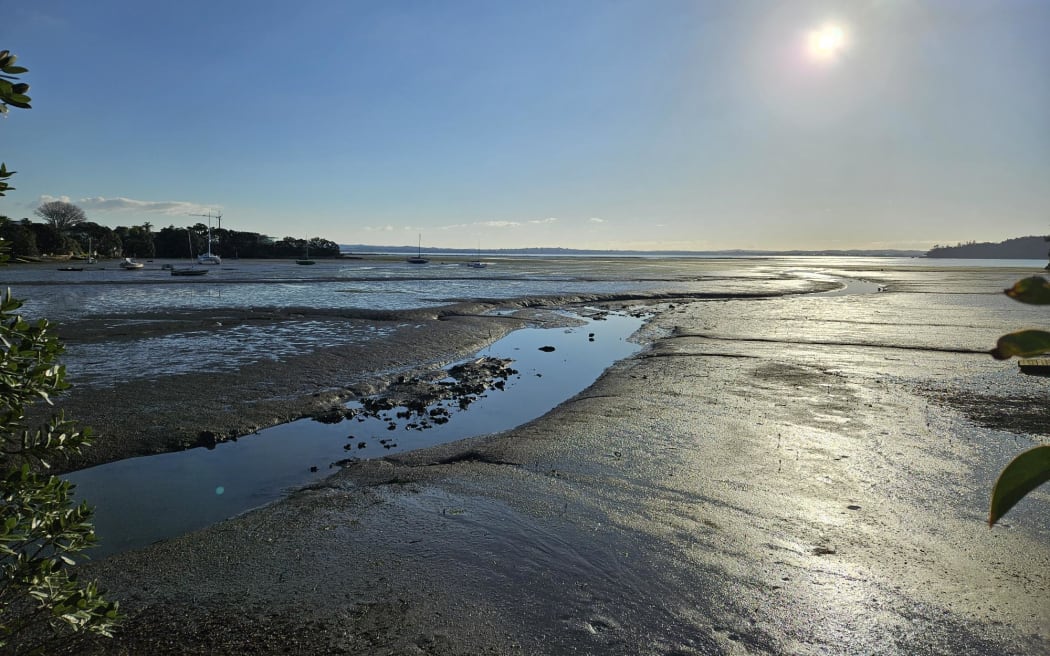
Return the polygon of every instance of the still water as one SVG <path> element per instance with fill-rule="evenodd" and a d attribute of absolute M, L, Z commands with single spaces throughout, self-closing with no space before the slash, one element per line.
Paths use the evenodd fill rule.
<path fill-rule="evenodd" d="M 276 500 L 289 491 L 331 475 L 336 462 L 348 458 L 372 458 L 510 429 L 537 417 L 589 386 L 611 363 L 635 353 L 639 347 L 628 339 L 641 325 L 644 319 L 624 314 L 610 314 L 601 319 L 585 318 L 585 325 L 569 328 L 521 329 L 496 342 L 478 355 L 512 359 L 517 374 L 508 379 L 505 391 L 491 391 L 461 411 L 454 400 L 444 405 L 451 415 L 450 422 L 420 431 L 407 428 L 405 420 L 395 420 L 397 428 L 391 431 L 387 420 L 355 418 L 331 425 L 306 419 L 267 429 L 234 442 L 222 443 L 210 450 L 203 448 L 119 461 L 67 474 L 65 478 L 76 484 L 78 498 L 87 499 L 96 507 L 95 528 L 101 544 L 90 554 L 96 558 L 183 534 Z M 555 346 L 553 353 L 539 350 L 545 346 Z"/>
<path fill-rule="evenodd" d="M 58 271 L 56 263 L 9 266 L 0 269 L 0 286 L 11 287 L 16 297 L 26 299 L 25 315 L 61 321 L 163 309 L 172 311 L 264 307 L 362 308 L 393 310 L 439 306 L 458 299 L 496 299 L 565 294 L 607 294 L 642 291 L 703 292 L 713 283 L 736 279 L 754 281 L 776 277 L 791 269 L 868 270 L 875 272 L 883 268 L 923 269 L 933 267 L 974 268 L 1043 273 L 1044 260 L 933 260 L 921 258 L 827 257 L 708 258 L 593 257 L 589 258 L 491 258 L 487 269 L 475 269 L 437 260 L 426 266 L 410 265 L 399 259 L 320 261 L 316 266 L 302 267 L 287 261 L 230 261 L 209 269 L 206 276 L 174 279 L 162 266 L 179 262 L 156 260 L 140 270 L 125 271 L 112 264 L 87 265 L 79 272 Z"/>

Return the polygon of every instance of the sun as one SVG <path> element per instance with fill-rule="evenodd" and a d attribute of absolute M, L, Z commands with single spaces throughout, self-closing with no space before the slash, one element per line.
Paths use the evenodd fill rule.
<path fill-rule="evenodd" d="M 847 45 L 847 35 L 845 29 L 839 25 L 829 23 L 809 32 L 807 41 L 808 51 L 811 57 L 818 61 L 830 62 L 838 59 L 844 51 Z"/>

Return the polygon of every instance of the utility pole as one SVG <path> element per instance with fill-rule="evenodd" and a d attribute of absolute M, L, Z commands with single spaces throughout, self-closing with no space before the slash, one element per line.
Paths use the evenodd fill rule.
<path fill-rule="evenodd" d="M 222 230 L 221 229 L 221 225 L 222 213 L 220 212 L 214 214 L 210 211 L 204 214 L 190 214 L 191 216 L 206 217 L 209 219 L 209 228 L 211 225 L 211 221 L 213 218 L 217 219 L 218 225 L 218 229 Z"/>

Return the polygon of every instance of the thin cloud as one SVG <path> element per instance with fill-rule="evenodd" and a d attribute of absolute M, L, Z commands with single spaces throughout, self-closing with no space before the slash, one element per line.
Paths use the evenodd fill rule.
<path fill-rule="evenodd" d="M 599 224 L 607 222 L 603 219 L 596 217 L 592 217 L 588 219 L 589 222 Z"/>
<path fill-rule="evenodd" d="M 58 201 L 65 202 L 71 202 L 70 197 L 66 196 L 62 196 L 56 197 L 44 194 L 40 196 L 34 206 L 38 206 L 48 202 Z"/>
<path fill-rule="evenodd" d="M 512 228 L 520 226 L 521 222 L 500 220 L 493 220 L 489 221 L 484 221 L 469 223 L 453 224 L 442 226 L 438 229 L 445 230 L 454 230 L 480 227 L 491 228 Z"/>
<path fill-rule="evenodd" d="M 101 197 L 87 197 L 72 202 L 68 196 L 56 197 L 44 194 L 39 197 L 39 204 L 57 200 L 72 203 L 87 211 L 116 212 L 134 212 L 143 214 L 180 215 L 200 214 L 210 212 L 221 211 L 221 208 L 182 201 L 146 201 L 120 197 L 109 198 Z"/>
<path fill-rule="evenodd" d="M 386 225 L 384 226 L 365 226 L 362 230 L 369 232 L 392 232 L 396 229 L 391 225 Z"/>
<path fill-rule="evenodd" d="M 529 224 L 551 224 L 557 222 L 559 219 L 555 217 L 550 217 L 543 219 L 537 219 L 528 221 Z"/>

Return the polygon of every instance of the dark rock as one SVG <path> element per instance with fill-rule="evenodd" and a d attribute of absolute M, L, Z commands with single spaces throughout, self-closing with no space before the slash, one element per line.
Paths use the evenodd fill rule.
<path fill-rule="evenodd" d="M 217 436 L 214 432 L 206 430 L 200 432 L 195 446 L 202 446 L 208 449 L 214 449 L 216 445 L 222 441 L 221 437 Z"/>

